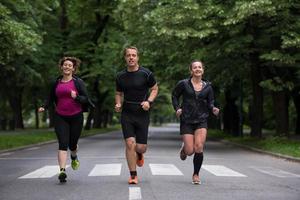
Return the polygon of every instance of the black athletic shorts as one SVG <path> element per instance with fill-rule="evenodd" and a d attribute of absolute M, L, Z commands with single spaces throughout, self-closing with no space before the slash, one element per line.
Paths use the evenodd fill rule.
<path fill-rule="evenodd" d="M 195 130 L 202 128 L 206 128 L 206 129 L 208 128 L 207 121 L 202 121 L 204 122 L 195 123 L 191 124 L 182 122 L 180 124 L 180 133 L 181 135 L 186 134 L 194 134 Z"/>
<path fill-rule="evenodd" d="M 129 111 L 123 110 L 121 116 L 121 122 L 124 139 L 126 139 L 130 137 L 135 137 L 136 141 L 136 143 L 143 144 L 147 144 L 148 133 L 149 121 L 150 123 L 149 115 L 149 111 L 140 110 L 136 112 Z"/>

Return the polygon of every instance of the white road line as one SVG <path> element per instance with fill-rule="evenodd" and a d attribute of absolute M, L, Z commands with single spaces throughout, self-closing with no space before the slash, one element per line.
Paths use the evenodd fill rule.
<path fill-rule="evenodd" d="M 7 156 L 13 154 L 13 152 L 6 152 L 8 153 L 4 153 L 0 154 L 0 156 Z"/>
<path fill-rule="evenodd" d="M 121 174 L 121 170 L 122 164 L 120 163 L 116 163 L 118 164 L 96 164 L 95 166 L 89 174 L 88 176 L 116 176 Z"/>
<path fill-rule="evenodd" d="M 149 164 L 150 170 L 151 168 L 152 175 L 183 175 L 183 174 L 175 165 L 171 164 Z"/>
<path fill-rule="evenodd" d="M 142 199 L 141 190 L 141 188 L 139 187 L 129 187 L 129 200 L 138 200 Z"/>
<path fill-rule="evenodd" d="M 232 170 L 222 165 L 203 165 L 202 168 L 203 168 L 209 172 L 217 176 L 236 177 L 247 177 L 247 176 L 238 172 Z"/>
<path fill-rule="evenodd" d="M 54 176 L 59 173 L 59 166 L 57 165 L 48 165 L 50 166 L 45 166 L 34 171 L 23 176 L 19 177 L 19 179 L 26 179 L 43 178 L 49 178 Z M 69 167 L 68 165 L 67 167 Z"/>
<path fill-rule="evenodd" d="M 34 147 L 26 149 L 26 151 L 28 151 L 40 149 L 40 147 Z"/>
<path fill-rule="evenodd" d="M 249 167 L 263 173 L 273 176 L 280 177 L 278 178 L 294 177 L 300 177 L 300 175 L 292 173 L 278 169 L 271 167 L 256 167 L 252 166 L 254 167 Z"/>

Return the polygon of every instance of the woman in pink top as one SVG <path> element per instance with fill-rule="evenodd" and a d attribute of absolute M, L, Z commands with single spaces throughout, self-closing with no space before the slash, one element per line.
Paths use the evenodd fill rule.
<path fill-rule="evenodd" d="M 66 172 L 67 152 L 69 148 L 71 152 L 71 166 L 73 170 L 77 170 L 80 164 L 78 158 L 77 154 L 78 146 L 78 142 L 83 126 L 83 114 L 82 112 L 86 109 L 88 105 L 94 106 L 88 97 L 84 82 L 79 78 L 74 75 L 78 68 L 80 64 L 80 60 L 76 58 L 72 57 L 63 57 L 59 62 L 59 68 L 62 75 L 57 78 L 50 91 L 50 94 L 48 98 L 45 103 L 45 105 L 39 108 L 39 112 L 43 112 L 51 104 L 55 103 L 55 113 L 54 124 L 55 130 L 58 140 L 59 145 L 58 156 L 58 160 L 60 171 L 58 178 L 61 182 L 66 182 L 67 177 Z"/>

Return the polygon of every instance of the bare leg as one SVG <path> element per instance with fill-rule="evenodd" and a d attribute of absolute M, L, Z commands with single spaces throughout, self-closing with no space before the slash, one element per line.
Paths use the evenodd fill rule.
<path fill-rule="evenodd" d="M 126 145 L 126 157 L 129 170 L 130 171 L 136 171 L 136 143 L 134 138 L 132 137 L 125 139 Z"/>
<path fill-rule="evenodd" d="M 61 150 L 59 150 L 58 153 L 58 161 L 60 169 L 62 168 L 66 168 L 67 156 L 67 151 Z"/>

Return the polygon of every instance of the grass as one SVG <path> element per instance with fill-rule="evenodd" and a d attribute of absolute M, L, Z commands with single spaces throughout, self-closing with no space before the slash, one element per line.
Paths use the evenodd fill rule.
<path fill-rule="evenodd" d="M 34 129 L 32 130 L 24 130 L 10 131 L 0 132 L 0 150 L 5 150 L 24 146 L 32 144 L 36 144 L 48 141 L 55 140 L 56 140 L 56 136 L 53 130 L 47 129 Z M 83 137 L 98 134 L 120 129 L 120 128 L 119 124 L 118 126 L 114 126 L 107 128 L 96 129 L 92 129 L 87 131 L 83 130 L 81 137 Z"/>
<path fill-rule="evenodd" d="M 298 158 L 300 158 L 300 142 L 299 140 L 295 140 L 289 139 L 285 137 L 273 136 L 270 135 L 261 139 L 249 137 L 250 136 L 238 137 L 234 137 L 217 130 L 210 130 L 208 136 L 209 137 L 217 139 L 222 139 L 235 143 L 244 145 L 250 147 L 256 148 L 258 149 L 267 151 L 281 154 L 291 156 Z"/>

